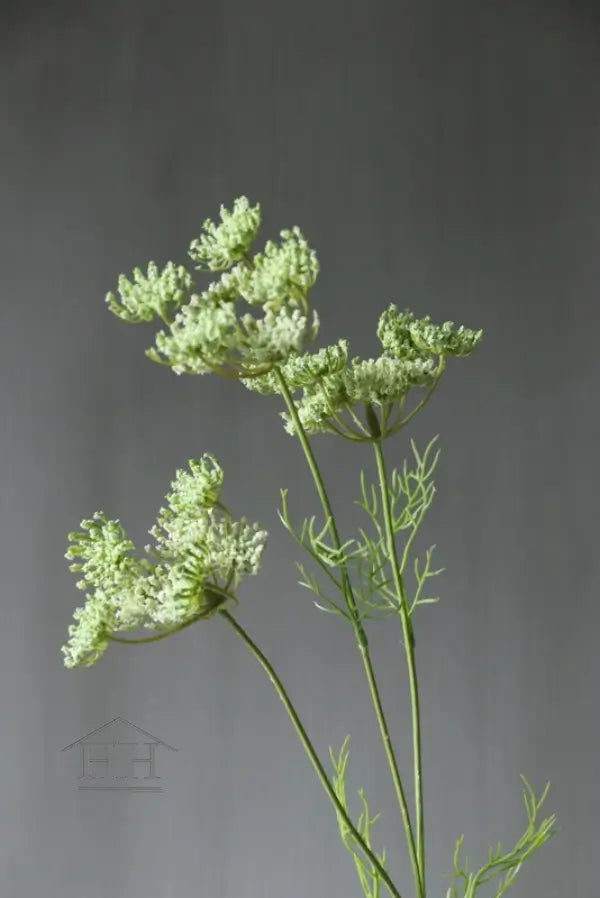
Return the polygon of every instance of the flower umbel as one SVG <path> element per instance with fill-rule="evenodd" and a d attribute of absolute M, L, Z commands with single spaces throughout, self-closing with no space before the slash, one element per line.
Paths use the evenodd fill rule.
<path fill-rule="evenodd" d="M 107 294 L 106 301 L 111 311 L 120 318 L 129 323 L 138 323 L 151 320 L 157 316 L 168 321 L 188 295 L 192 285 L 192 277 L 183 266 L 177 266 L 169 261 L 161 273 L 154 262 L 149 262 L 145 276 L 139 268 L 134 269 L 131 282 L 125 275 L 120 275 L 118 282 L 118 290 L 120 302 L 112 291 Z"/>
<path fill-rule="evenodd" d="M 185 268 L 169 262 L 161 273 L 152 261 L 145 276 L 139 268 L 134 270 L 132 281 L 122 274 L 118 283 L 119 301 L 113 293 L 107 295 L 108 306 L 118 317 L 131 323 L 149 321 L 158 315 L 168 327 L 156 335 L 155 345 L 146 352 L 153 361 L 169 366 L 177 373 L 197 374 L 216 373 L 232 377 L 251 377 L 265 373 L 294 353 L 301 353 L 318 332 L 318 317 L 309 307 L 308 295 L 317 278 L 319 267 L 316 256 L 298 227 L 280 231 L 280 242 L 268 241 L 262 251 L 250 256 L 250 248 L 257 235 L 261 219 L 259 204 L 252 207 L 246 197 L 236 199 L 231 211 L 221 206 L 220 224 L 205 220 L 201 236 L 191 242 L 189 254 L 200 270 L 223 273 L 201 293 L 193 292 L 192 278 Z M 246 304 L 248 311 L 239 308 L 240 303 Z"/>
<path fill-rule="evenodd" d="M 221 224 L 216 224 L 210 219 L 206 219 L 202 227 L 203 232 L 200 237 L 192 241 L 189 251 L 189 255 L 199 268 L 214 271 L 226 270 L 246 255 L 259 230 L 261 219 L 260 204 L 251 207 L 246 197 L 236 198 L 231 213 L 222 205 L 220 211 Z"/>
<path fill-rule="evenodd" d="M 299 228 L 281 231 L 281 244 L 268 241 L 263 252 L 255 255 L 251 266 L 238 266 L 235 270 L 238 292 L 250 305 L 260 305 L 275 312 L 279 311 L 284 304 L 299 305 L 303 308 L 307 308 L 307 294 L 316 281 L 319 271 L 318 261 L 315 253 L 309 246 Z"/>
<path fill-rule="evenodd" d="M 383 349 L 382 355 L 375 359 L 349 358 L 347 341 L 342 340 L 315 353 L 293 354 L 280 366 L 280 372 L 291 392 L 302 391 L 296 402 L 299 421 L 308 434 L 323 432 L 334 433 L 354 441 L 368 441 L 391 435 L 407 423 L 403 411 L 408 395 L 415 388 L 434 389 L 444 370 L 446 355 L 469 355 L 481 340 L 482 332 L 454 327 L 451 322 L 434 326 L 428 316 L 419 320 L 410 311 L 400 312 L 392 304 L 380 318 L 378 332 Z M 281 382 L 276 373 L 272 371 L 260 376 L 242 381 L 248 388 L 263 393 L 282 393 Z M 296 427 L 290 415 L 283 413 L 287 432 L 295 435 Z"/>
<path fill-rule="evenodd" d="M 290 354 L 301 352 L 307 342 L 315 338 L 318 328 L 318 319 L 315 312 L 308 315 L 288 302 L 276 311 L 268 307 L 261 318 L 249 313 L 239 315 L 232 301 L 216 301 L 208 291 L 201 296 L 193 296 L 189 304 L 181 310 L 168 332 L 162 331 L 157 334 L 155 346 L 146 353 L 154 361 L 168 365 L 178 374 L 197 374 L 216 373 L 233 377 L 252 377 L 269 371 L 278 363 L 285 361 Z"/>
<path fill-rule="evenodd" d="M 410 310 L 401 311 L 392 303 L 380 318 L 377 333 L 386 355 L 400 359 L 412 359 L 430 355 L 445 356 L 468 356 L 479 345 L 483 337 L 483 330 L 472 330 L 462 326 L 455 328 L 453 322 L 448 321 L 439 325 L 433 324 L 429 315 L 418 320 Z"/>
<path fill-rule="evenodd" d="M 235 592 L 245 575 L 258 573 L 267 535 L 257 524 L 250 524 L 243 518 L 234 521 L 219 499 L 223 481 L 222 469 L 214 457 L 205 454 L 201 459 L 189 461 L 189 470 L 178 470 L 166 501 L 151 532 L 156 545 L 146 547 L 147 557 L 133 558 L 134 545 L 119 522 L 107 518 L 101 511 L 82 523 L 82 530 L 69 535 L 70 545 L 65 557 L 74 561 L 70 569 L 82 575 L 76 586 L 86 592 L 86 603 L 73 614 L 76 622 L 69 629 L 70 640 L 63 649 L 66 667 L 90 666 L 103 654 L 113 633 L 143 627 L 154 630 L 174 629 L 194 620 L 209 617 L 229 599 L 235 600 Z"/>

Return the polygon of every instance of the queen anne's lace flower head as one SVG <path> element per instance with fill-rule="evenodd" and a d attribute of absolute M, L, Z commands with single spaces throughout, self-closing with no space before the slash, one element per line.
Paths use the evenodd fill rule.
<path fill-rule="evenodd" d="M 176 628 L 188 622 L 212 616 L 235 592 L 244 576 L 258 573 L 267 535 L 257 524 L 249 524 L 245 519 L 233 520 L 219 500 L 223 479 L 222 470 L 215 458 L 205 454 L 201 459 L 190 461 L 188 470 L 177 470 L 171 490 L 151 532 L 155 545 L 146 547 L 147 558 L 133 558 L 134 545 L 119 522 L 107 518 L 101 511 L 82 523 L 82 530 L 69 535 L 70 544 L 66 557 L 72 561 L 71 569 L 81 575 L 76 586 L 86 592 L 86 603 L 74 613 L 75 623 L 69 627 L 69 642 L 63 649 L 66 667 L 90 666 L 102 655 L 114 633 L 139 627 L 162 630 Z"/>
<path fill-rule="evenodd" d="M 349 358 L 348 343 L 342 340 L 315 353 L 293 354 L 279 367 L 280 374 L 291 393 L 302 392 L 294 398 L 299 420 L 306 433 L 327 432 L 358 440 L 369 440 L 388 435 L 403 426 L 402 411 L 407 395 L 415 388 L 433 388 L 443 373 L 446 355 L 467 356 L 480 342 L 483 333 L 461 327 L 456 330 L 451 322 L 435 326 L 428 317 L 419 320 L 409 311 L 401 312 L 392 304 L 380 318 L 378 332 L 383 350 L 382 355 L 375 359 Z M 243 381 L 248 388 L 266 394 L 282 393 L 281 378 L 272 371 Z M 296 433 L 296 424 L 288 413 L 283 414 L 289 434 Z M 366 421 L 361 420 L 362 413 L 366 414 Z M 379 413 L 379 420 L 375 416 L 375 408 Z"/>
<path fill-rule="evenodd" d="M 385 353 L 390 356 L 401 359 L 417 358 L 429 355 L 448 356 L 468 356 L 482 341 L 483 330 L 474 331 L 461 326 L 457 329 L 451 320 L 438 325 L 432 323 L 430 316 L 418 319 L 409 310 L 401 311 L 392 303 L 380 318 L 377 332 Z"/>
<path fill-rule="evenodd" d="M 248 377 L 268 371 L 288 357 L 293 352 L 300 353 L 307 342 L 313 339 L 318 331 L 318 318 L 315 311 L 309 314 L 289 303 L 276 310 L 266 307 L 262 318 L 247 313 L 240 316 L 232 303 L 215 301 L 208 291 L 201 296 L 195 296 L 179 313 L 168 332 L 163 331 L 157 334 L 155 348 L 150 349 L 147 354 L 152 360 L 170 365 L 177 374 L 204 374 L 213 372 L 237 376 L 242 373 Z"/>
<path fill-rule="evenodd" d="M 260 227 L 260 206 L 252 207 L 244 196 L 236 200 L 230 212 L 222 206 L 220 224 L 205 220 L 202 235 L 191 243 L 189 254 L 199 269 L 223 273 L 201 293 L 193 292 L 192 278 L 185 268 L 169 263 L 161 274 L 154 263 L 150 263 L 147 276 L 135 269 L 132 282 L 122 274 L 119 280 L 120 303 L 112 292 L 107 298 L 110 310 L 129 322 L 148 321 L 158 314 L 168 327 L 156 335 L 155 344 L 146 354 L 153 360 L 170 367 L 177 373 L 202 374 L 214 372 L 235 377 L 251 377 L 264 373 L 286 360 L 291 353 L 301 353 L 318 332 L 319 319 L 309 306 L 308 295 L 317 278 L 319 267 L 316 256 L 298 227 L 280 232 L 280 242 L 268 241 L 263 251 L 251 256 L 250 249 Z"/>
<path fill-rule="evenodd" d="M 261 221 L 260 204 L 251 207 L 246 197 L 236 198 L 231 213 L 222 205 L 220 211 L 221 224 L 216 224 L 208 218 L 202 226 L 203 232 L 199 238 L 193 240 L 190 247 L 189 254 L 198 267 L 212 271 L 220 271 L 228 269 L 236 262 L 244 258 L 257 235 Z"/>
<path fill-rule="evenodd" d="M 261 305 L 273 311 L 277 311 L 286 303 L 306 308 L 306 297 L 317 279 L 319 267 L 315 252 L 311 249 L 298 227 L 281 231 L 281 244 L 268 241 L 263 252 L 255 255 L 252 266 L 237 266 L 234 273 L 240 295 L 251 305 Z"/>
<path fill-rule="evenodd" d="M 309 388 L 315 385 L 325 377 L 340 373 L 346 368 L 348 361 L 348 342 L 344 339 L 335 344 L 321 349 L 313 353 L 299 354 L 291 354 L 285 362 L 280 366 L 280 370 L 290 390 L 294 392 L 302 388 Z M 246 379 L 241 382 L 249 389 L 264 394 L 277 394 L 281 392 L 280 382 L 274 371 L 270 371 L 262 375 Z"/>
<path fill-rule="evenodd" d="M 133 280 L 129 280 L 125 275 L 120 275 L 118 282 L 119 301 L 113 292 L 107 294 L 106 301 L 111 311 L 120 318 L 130 323 L 149 321 L 158 316 L 164 320 L 169 319 L 187 297 L 192 286 L 192 277 L 183 266 L 176 266 L 170 261 L 161 272 L 154 262 L 149 262 L 145 276 L 139 268 L 133 270 Z"/>

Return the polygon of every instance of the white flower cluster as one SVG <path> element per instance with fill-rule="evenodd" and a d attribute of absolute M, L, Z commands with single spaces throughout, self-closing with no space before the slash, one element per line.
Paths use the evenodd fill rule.
<path fill-rule="evenodd" d="M 467 356 L 481 340 L 482 333 L 460 327 L 456 330 L 451 322 L 435 326 L 428 317 L 418 319 L 409 311 L 401 312 L 392 304 L 380 318 L 378 332 L 384 352 L 378 359 L 349 359 L 347 342 L 342 340 L 315 353 L 293 355 L 279 368 L 291 392 L 303 391 L 296 401 L 299 419 L 307 433 L 329 432 L 362 439 L 371 436 L 370 426 L 362 426 L 355 411 L 357 406 L 374 406 L 383 411 L 388 418 L 395 403 L 402 403 L 412 388 L 433 386 L 440 375 L 439 358 L 448 355 Z M 281 386 L 274 371 L 242 381 L 248 388 L 263 393 L 281 393 Z M 288 414 L 283 414 L 289 434 L 295 434 L 295 424 Z"/>
<path fill-rule="evenodd" d="M 236 198 L 231 213 L 222 205 L 220 211 L 221 224 L 216 224 L 209 219 L 204 222 L 201 236 L 193 241 L 190 247 L 189 254 L 200 268 L 212 271 L 220 271 L 228 269 L 236 262 L 244 258 L 257 234 L 261 223 L 261 212 L 259 204 L 251 208 L 247 197 Z"/>
<path fill-rule="evenodd" d="M 433 358 L 402 360 L 382 356 L 376 359 L 362 360 L 358 358 L 352 359 L 346 368 L 320 378 L 312 385 L 304 387 L 302 395 L 297 404 L 299 418 L 305 430 L 309 433 L 347 431 L 341 415 L 348 413 L 355 418 L 352 413 L 356 406 L 372 405 L 380 408 L 391 407 L 406 396 L 412 388 L 430 386 L 435 382 L 437 375 L 437 366 Z M 286 429 L 291 435 L 296 432 L 293 420 L 285 413 Z"/>
<path fill-rule="evenodd" d="M 234 275 L 238 292 L 250 305 L 261 305 L 274 311 L 280 309 L 286 301 L 305 306 L 305 297 L 316 281 L 319 271 L 319 266 L 316 254 L 310 247 L 298 227 L 280 232 L 281 240 L 280 245 L 268 240 L 263 253 L 255 254 L 251 267 L 240 265 L 235 270 Z"/>
<path fill-rule="evenodd" d="M 392 303 L 380 318 L 377 333 L 386 354 L 399 359 L 424 357 L 428 354 L 442 356 L 466 356 L 473 352 L 482 340 L 483 330 L 474 331 L 463 326 L 456 328 L 451 320 L 438 325 L 432 323 L 430 316 L 418 319 L 408 310 L 400 311 Z"/>
<path fill-rule="evenodd" d="M 233 520 L 219 500 L 223 479 L 222 469 L 212 456 L 204 455 L 201 459 L 189 461 L 189 471 L 178 470 L 166 501 L 151 532 L 156 544 L 145 551 L 155 560 L 132 558 L 133 544 L 118 521 L 110 520 L 101 512 L 82 522 L 82 531 L 69 534 L 70 546 L 65 556 L 74 562 L 70 569 L 83 575 L 76 586 L 86 592 L 86 604 L 75 611 L 68 644 L 63 649 L 66 667 L 89 666 L 106 650 L 111 634 L 140 627 L 170 630 L 192 620 L 210 617 L 234 593 L 244 576 L 258 573 L 267 535 L 257 524 L 249 525 L 245 519 Z"/>
<path fill-rule="evenodd" d="M 111 311 L 120 318 L 130 323 L 149 321 L 158 316 L 165 320 L 169 320 L 173 314 L 187 297 L 192 286 L 192 277 L 183 266 L 177 266 L 170 261 L 161 272 L 155 262 L 149 262 L 146 275 L 138 268 L 134 269 L 132 282 L 123 273 L 118 280 L 119 301 L 113 292 L 109 292 L 106 297 L 106 301 Z"/>
<path fill-rule="evenodd" d="M 301 388 L 310 388 L 326 376 L 342 372 L 348 364 L 348 350 L 349 346 L 347 340 L 340 340 L 335 344 L 321 349 L 313 353 L 299 354 L 291 354 L 286 361 L 279 366 L 280 370 L 284 377 L 289 389 L 293 392 Z M 262 375 L 241 380 L 248 389 L 264 394 L 277 394 L 281 392 L 278 378 L 273 370 Z"/>
<path fill-rule="evenodd" d="M 190 302 L 180 310 L 168 332 L 162 331 L 157 334 L 154 347 L 147 351 L 148 357 L 157 362 L 168 365 L 178 374 L 204 374 L 212 372 L 235 376 L 250 376 L 267 371 L 294 352 L 300 353 L 306 344 L 317 336 L 319 322 L 316 312 L 305 312 L 290 301 L 277 309 L 266 306 L 262 318 L 249 313 L 238 315 L 233 301 L 214 298 L 224 286 L 217 284 L 200 296 L 193 296 Z"/>
<path fill-rule="evenodd" d="M 236 377 L 255 376 L 286 360 L 291 353 L 299 354 L 318 332 L 318 316 L 309 309 L 308 295 L 318 276 L 319 267 L 316 255 L 298 228 L 280 231 L 281 242 L 268 241 L 263 251 L 250 257 L 249 250 L 260 226 L 260 206 L 251 207 L 243 196 L 235 201 L 232 212 L 221 207 L 221 224 L 205 221 L 202 236 L 192 242 L 189 253 L 200 269 L 224 272 L 201 293 L 191 293 L 192 281 L 186 270 L 170 263 L 161 274 L 152 262 L 145 277 L 137 268 L 132 283 L 122 274 L 119 280 L 120 304 L 112 293 L 107 298 L 111 311 L 130 322 L 150 320 L 156 313 L 161 316 L 169 329 L 157 333 L 154 346 L 146 353 L 152 360 L 170 367 L 177 373 L 202 374 L 214 372 Z M 239 311 L 239 302 L 245 302 L 251 311 Z"/>

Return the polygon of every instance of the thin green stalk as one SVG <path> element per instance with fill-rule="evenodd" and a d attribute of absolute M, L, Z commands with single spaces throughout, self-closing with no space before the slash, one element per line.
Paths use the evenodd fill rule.
<path fill-rule="evenodd" d="M 444 373 L 446 362 L 445 357 L 441 355 L 438 362 L 438 367 L 435 380 L 424 397 L 406 417 L 400 421 L 394 430 L 399 430 L 405 427 L 418 413 L 422 411 L 432 397 L 436 390 L 442 375 Z"/>
<path fill-rule="evenodd" d="M 386 468 L 381 441 L 373 443 L 376 460 L 383 512 L 388 553 L 392 571 L 395 588 L 400 601 L 400 615 L 402 624 L 410 688 L 412 723 L 415 802 L 415 815 L 417 835 L 417 851 L 423 898 L 426 894 L 425 850 L 423 800 L 421 731 L 418 683 L 416 670 L 414 637 L 403 578 L 400 569 L 394 532 Z"/>
<path fill-rule="evenodd" d="M 222 610 L 218 613 L 229 623 L 244 642 L 268 675 L 296 730 L 306 753 L 310 760 L 325 791 L 333 804 L 336 811 L 341 817 L 356 841 L 370 861 L 394 898 L 401 898 L 400 894 L 378 857 L 369 847 L 352 821 L 338 798 L 325 770 L 288 694 L 271 663 L 268 659 L 237 620 L 227 610 Z"/>
<path fill-rule="evenodd" d="M 176 633 L 197 622 L 200 618 L 194 617 L 175 627 L 166 631 L 151 636 L 136 638 L 117 637 L 114 633 L 106 634 L 105 638 L 112 642 L 126 644 L 145 644 L 159 641 L 168 637 Z"/>
<path fill-rule="evenodd" d="M 425 898 L 418 863 L 418 858 L 407 799 L 401 778 L 379 691 L 371 658 L 367 647 L 359 642 L 359 646 L 381 736 L 401 811 L 417 895 Z"/>
<path fill-rule="evenodd" d="M 377 683 L 374 667 L 370 654 L 367 636 L 361 621 L 353 591 L 345 563 L 341 563 L 341 570 L 344 594 L 354 628 L 383 744 L 400 808 L 417 895 L 421 898 L 425 898 L 418 861 L 418 856 L 408 804 Z M 308 438 L 298 414 L 296 406 L 284 377 L 280 370 L 276 368 L 275 372 L 289 413 L 292 419 L 316 487 L 326 520 L 330 520 L 332 537 L 335 546 L 338 550 L 342 545 L 331 505 L 320 470 Z"/>

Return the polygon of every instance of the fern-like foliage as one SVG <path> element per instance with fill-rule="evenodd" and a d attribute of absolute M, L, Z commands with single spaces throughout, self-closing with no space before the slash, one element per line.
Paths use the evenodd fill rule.
<path fill-rule="evenodd" d="M 475 898 L 483 887 L 494 882 L 494 891 L 489 893 L 494 898 L 501 898 L 512 886 L 525 860 L 546 843 L 556 831 L 556 818 L 554 814 L 540 819 L 540 811 L 547 797 L 550 785 L 548 782 L 539 799 L 525 777 L 521 776 L 524 785 L 523 796 L 527 818 L 527 825 L 521 836 L 511 849 L 505 850 L 499 842 L 496 846 L 490 846 L 487 862 L 481 865 L 478 869 L 471 871 L 467 857 L 462 862 L 460 857 L 464 840 L 464 835 L 457 840 L 454 856 L 454 884 L 447 891 L 446 898 Z"/>
<path fill-rule="evenodd" d="M 366 898 L 380 898 L 382 881 L 380 873 L 369 860 L 364 858 L 364 852 L 342 816 L 338 813 L 338 822 L 342 842 L 353 858 L 356 870 L 362 890 Z M 330 748 L 329 752 L 334 771 L 332 782 L 337 796 L 344 810 L 349 814 L 346 786 L 346 774 L 349 757 L 349 750 L 348 745 L 350 737 L 347 735 L 337 755 Z M 358 793 L 362 805 L 362 809 L 357 822 L 356 827 L 365 844 L 373 851 L 371 832 L 373 826 L 379 818 L 379 814 L 372 816 L 367 798 L 363 789 L 359 789 Z M 384 849 L 377 857 L 383 866 L 385 866 L 386 854 Z"/>

